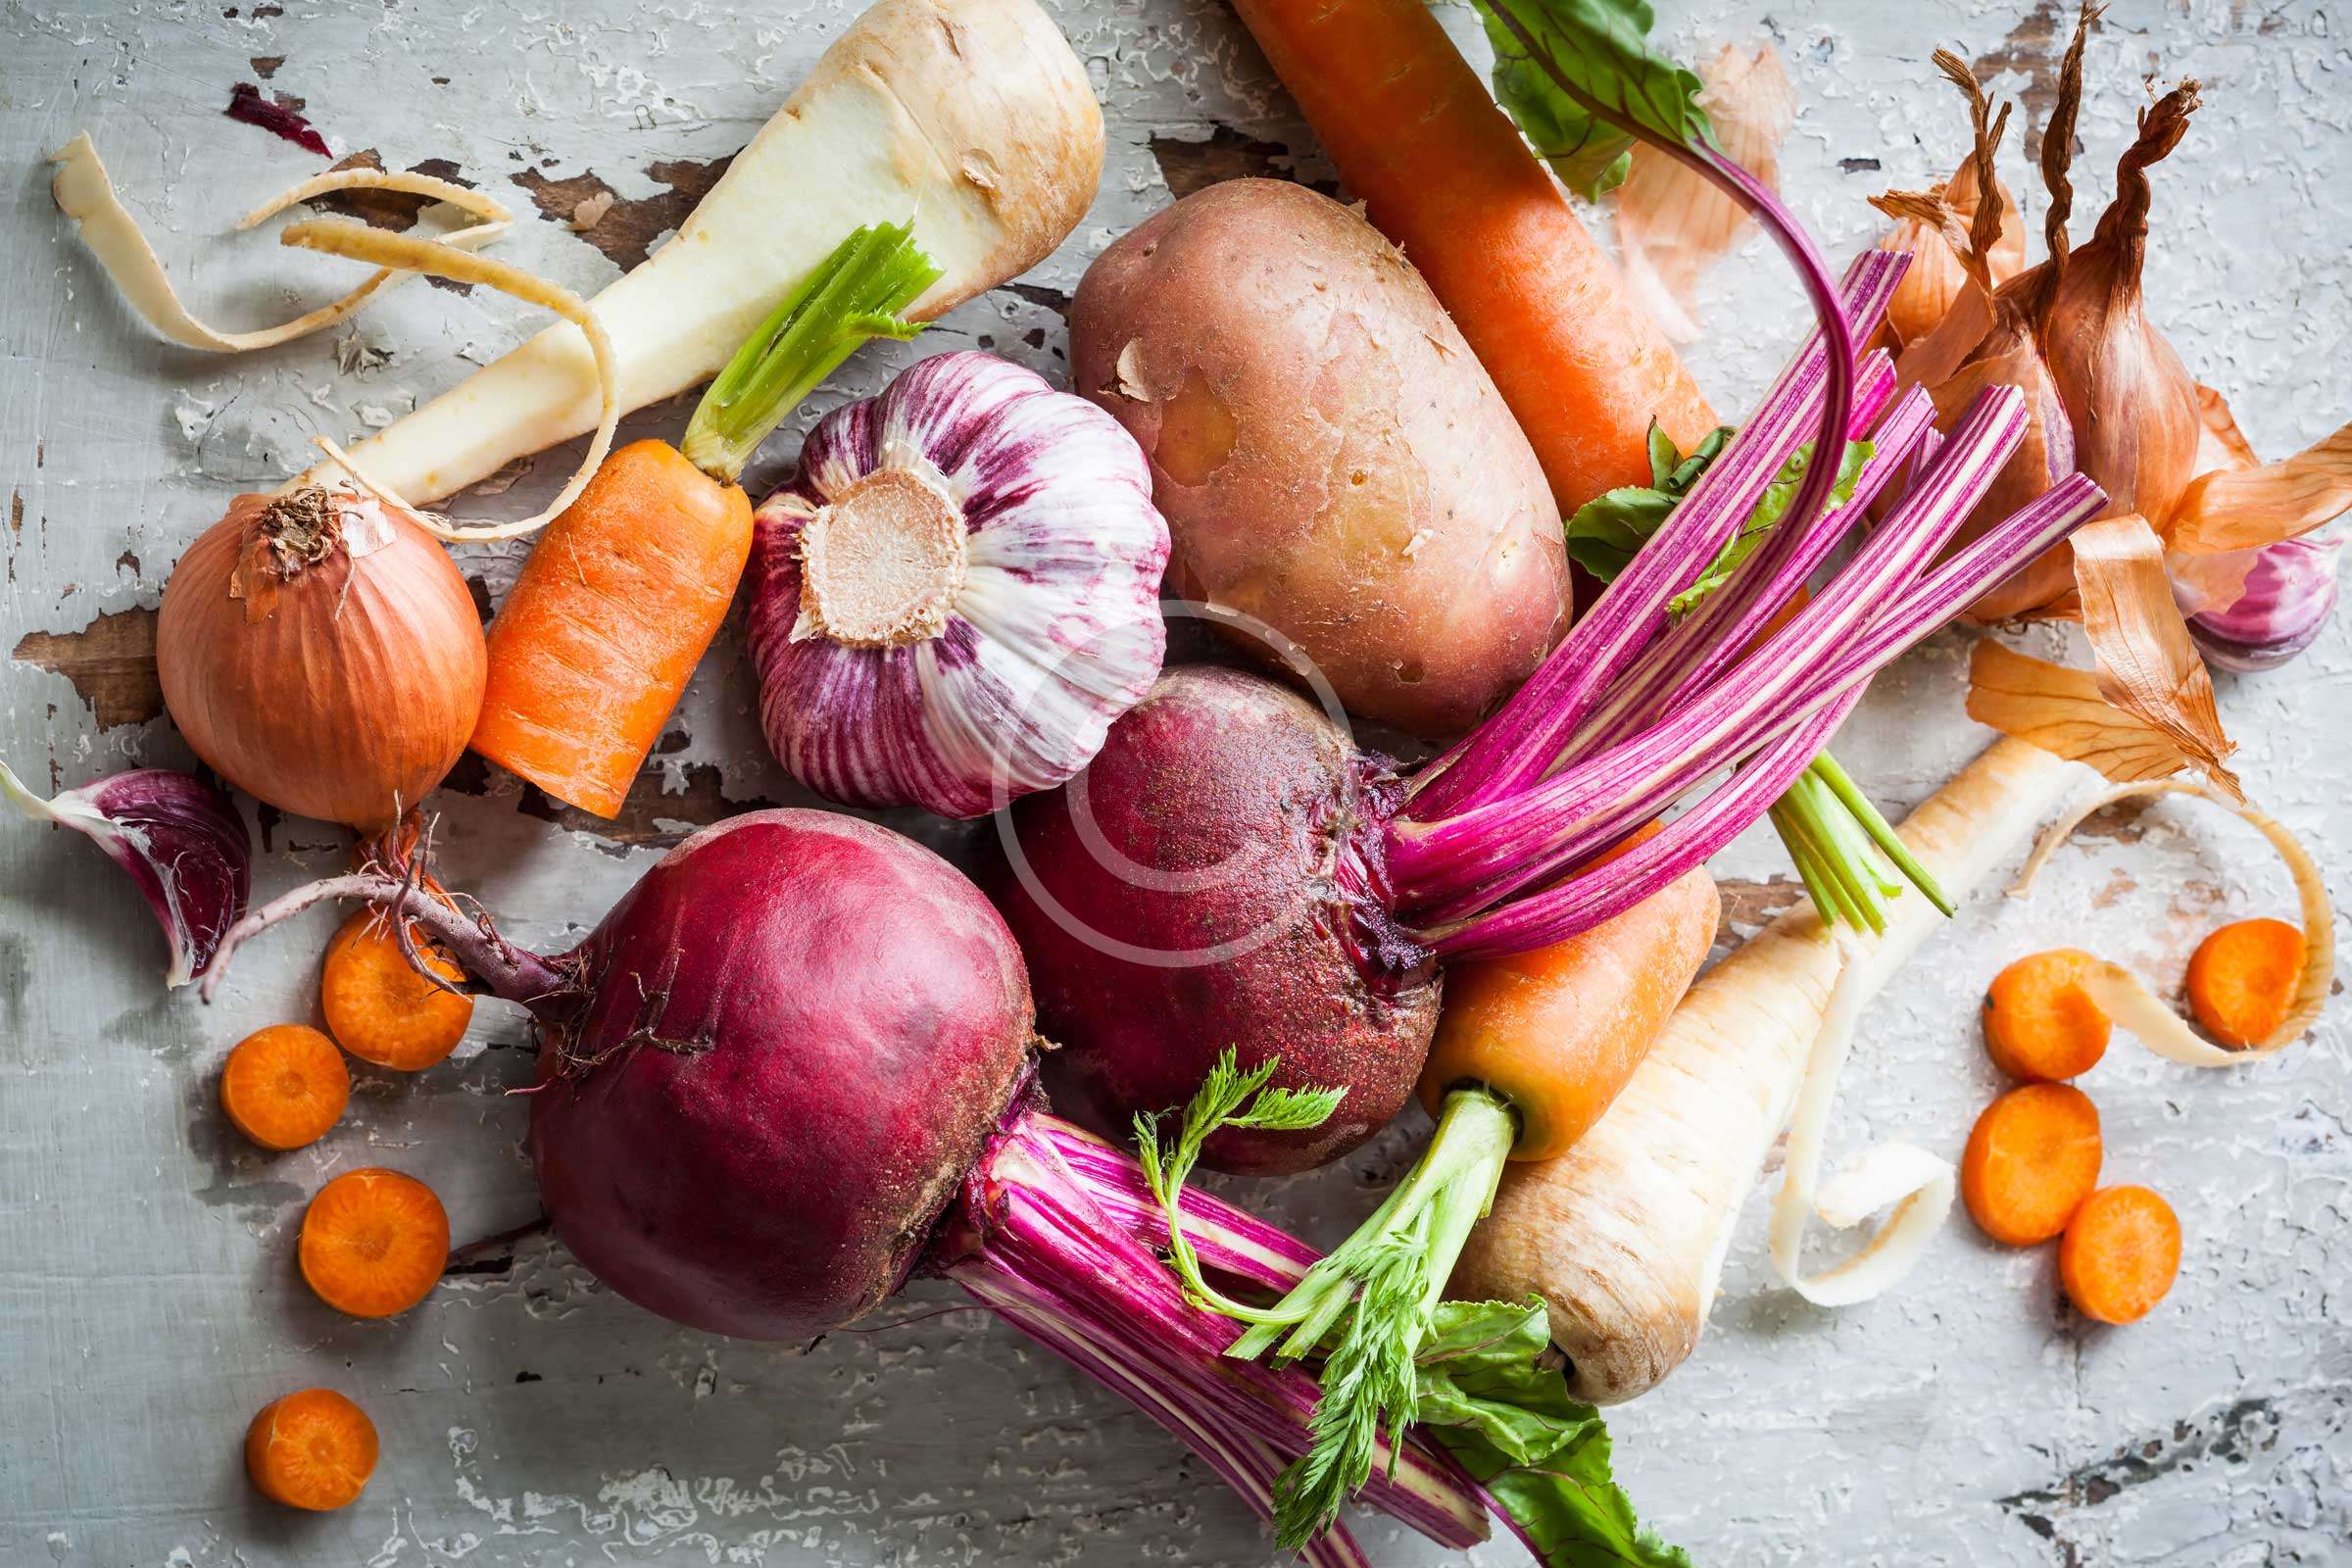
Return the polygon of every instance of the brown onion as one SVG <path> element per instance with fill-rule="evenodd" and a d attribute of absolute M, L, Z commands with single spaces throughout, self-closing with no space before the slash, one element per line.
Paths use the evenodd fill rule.
<path fill-rule="evenodd" d="M 1882 250 L 1908 252 L 1914 258 L 1886 308 L 1886 328 L 1897 350 L 1925 337 L 1940 323 L 1973 283 L 1962 255 L 1939 237 L 1935 226 L 1922 217 L 1906 217 L 1879 243 Z M 2027 255 L 2022 214 L 2006 183 L 1994 179 L 1999 224 L 1983 260 L 1994 287 L 2023 270 Z M 1972 152 L 1937 191 L 1943 205 L 1964 226 L 1975 227 L 1983 194 L 1976 155 Z"/>
<path fill-rule="evenodd" d="M 482 701 L 486 664 L 480 620 L 466 584 L 442 548 L 419 527 L 364 497 L 307 486 L 279 496 L 244 495 L 187 551 L 168 580 L 158 626 L 158 667 L 168 710 L 200 760 L 237 787 L 285 811 L 375 831 L 387 828 L 441 781 L 466 746 Z"/>
<path fill-rule="evenodd" d="M 1901 383 L 1926 387 L 1947 426 L 1986 386 L 2016 386 L 2025 397 L 2030 417 L 2026 435 L 1955 539 L 1955 550 L 2039 496 L 2078 466 L 2073 426 L 2039 338 L 2058 276 L 2051 263 L 2001 281 L 1993 271 L 1995 257 L 2008 246 L 2008 207 L 1979 202 L 1965 224 L 1944 194 L 1890 193 L 1873 204 L 1900 220 L 1938 231 L 1964 284 L 1933 329 L 1909 342 L 1896 362 Z M 1970 67 L 1948 51 L 1936 51 L 1935 64 L 1968 100 L 1973 135 L 1970 190 L 2001 189 L 1993 161 L 2011 110 L 2003 104 L 1997 115 Z M 1996 619 L 2041 606 L 2071 588 L 2071 563 L 2063 549 L 2046 553 L 1995 587 L 1972 608 L 1972 618 Z M 2079 29 L 2062 67 L 2061 91 L 2044 142 L 2046 170 L 2051 146 L 2071 144 L 2084 34 Z M 2050 233 L 2055 255 L 2063 251 L 2066 203 L 2054 194 Z"/>
<path fill-rule="evenodd" d="M 2116 196 L 2099 220 L 2091 241 L 2065 258 L 2041 330 L 2042 350 L 2074 424 L 2077 466 L 2108 491 L 2108 516 L 2137 514 L 2164 532 L 2184 489 L 2199 470 L 2198 454 L 2204 427 L 2195 382 L 2176 351 L 2143 314 L 2141 285 L 2151 198 L 2146 170 L 2174 150 L 2199 101 L 2193 80 L 2172 90 L 2139 115 L 2136 138 L 2118 163 Z"/>

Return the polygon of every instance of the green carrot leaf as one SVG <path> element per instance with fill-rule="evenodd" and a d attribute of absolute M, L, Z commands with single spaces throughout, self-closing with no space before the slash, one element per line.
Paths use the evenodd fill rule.
<path fill-rule="evenodd" d="M 1627 121 L 1682 146 L 1713 145 L 1715 138 L 1710 120 L 1697 101 L 1701 80 L 1647 44 L 1654 14 L 1643 0 L 1477 0 L 1496 60 L 1492 78 L 1496 99 L 1568 186 L 1592 200 L 1621 182 L 1630 165 L 1631 136 Z"/>
<path fill-rule="evenodd" d="M 1428 1259 L 1423 1238 L 1410 1232 L 1385 1236 L 1362 1252 L 1351 1270 L 1360 1283 L 1360 1295 L 1339 1342 L 1325 1361 L 1320 1380 L 1320 1393 L 1310 1423 L 1311 1445 L 1307 1453 L 1285 1469 L 1275 1488 L 1278 1545 L 1295 1551 L 1330 1524 L 1343 1504 L 1369 1477 L 1378 1439 L 1384 1431 L 1398 1441 L 1414 1409 L 1416 1379 L 1412 1348 L 1427 1282 Z"/>
<path fill-rule="evenodd" d="M 1160 1142 L 1160 1113 L 1138 1113 L 1132 1122 L 1138 1156 L 1148 1188 L 1167 1218 L 1170 1236 L 1169 1261 L 1195 1304 L 1246 1322 L 1259 1322 L 1266 1314 L 1218 1292 L 1207 1282 L 1181 1223 L 1181 1194 L 1209 1136 L 1224 1126 L 1279 1131 L 1302 1130 L 1320 1125 L 1335 1111 L 1346 1089 L 1266 1089 L 1280 1062 L 1275 1056 L 1242 1072 L 1233 1047 L 1222 1051 L 1196 1094 L 1180 1113 L 1177 1134 L 1171 1145 Z"/>

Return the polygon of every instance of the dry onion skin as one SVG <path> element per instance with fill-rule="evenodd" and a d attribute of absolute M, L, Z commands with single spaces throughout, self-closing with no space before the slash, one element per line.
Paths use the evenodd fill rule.
<path fill-rule="evenodd" d="M 2177 553 L 2209 554 L 2253 550 L 2310 532 L 2352 509 L 2352 424 L 2347 424 L 2303 452 L 2277 463 L 2255 466 L 2215 468 L 2190 481 L 2171 518 L 2170 545 Z"/>
<path fill-rule="evenodd" d="M 2271 1055 L 2302 1036 L 2319 1019 L 2332 989 L 2334 977 L 2333 910 L 2318 865 L 2300 841 L 2278 821 L 2249 805 L 2231 801 L 2199 781 L 2168 780 L 2125 785 L 2094 797 L 2057 820 L 2045 833 L 2010 890 L 2011 897 L 2027 897 L 2042 866 L 2082 821 L 2100 809 L 2123 800 L 2166 794 L 2186 794 L 2236 813 L 2263 834 L 2288 866 L 2298 893 L 2305 958 L 2295 997 L 2278 1025 L 2262 1040 L 2243 1050 L 2225 1049 L 2202 1038 L 2173 1009 L 2125 967 L 2100 959 L 2082 975 L 2082 988 L 2116 1023 L 2160 1056 L 2190 1067 L 2226 1067 Z"/>
<path fill-rule="evenodd" d="M 274 327 L 225 333 L 197 318 L 178 299 L 158 256 L 118 194 L 86 131 L 54 156 L 53 199 L 76 226 L 91 252 L 136 313 L 170 341 L 204 352 L 236 353 L 271 347 L 315 333 L 352 316 L 388 282 L 402 275 L 398 270 L 385 268 L 338 299 Z M 356 168 L 322 172 L 288 189 L 242 217 L 235 229 L 247 231 L 287 207 L 339 190 L 363 188 L 432 197 L 481 220 L 450 235 L 449 248 L 462 251 L 489 243 L 512 227 L 512 212 L 485 194 L 425 174 Z"/>
<path fill-rule="evenodd" d="M 438 784 L 465 750 L 480 709 L 486 675 L 485 644 L 470 592 L 446 552 L 418 527 L 369 498 L 306 486 L 280 495 L 243 495 L 181 557 L 167 581 L 157 626 L 157 668 L 170 715 L 195 754 L 227 781 L 282 810 L 373 832 L 387 828 Z"/>
<path fill-rule="evenodd" d="M 600 397 L 600 418 L 581 464 L 552 502 L 533 516 L 498 524 L 468 525 L 406 502 L 386 484 L 377 481 L 328 438 L 317 438 L 318 444 L 357 485 L 435 537 L 452 542 L 499 541 L 530 533 L 556 518 L 577 498 L 609 452 L 620 414 L 619 368 L 613 344 L 592 306 L 571 291 L 516 268 L 435 241 L 376 230 L 361 223 L 338 220 L 310 220 L 290 225 L 280 234 L 280 244 L 371 263 L 385 269 L 428 273 L 461 282 L 483 284 L 555 313 L 582 330 L 592 351 Z"/>
<path fill-rule="evenodd" d="M 1996 121 L 1974 74 L 1950 51 L 1938 50 L 1934 58 L 1937 69 L 1963 92 L 1970 104 L 1974 144 L 1949 179 L 1930 193 L 1890 192 L 1871 204 L 1896 220 L 1896 227 L 1881 241 L 1880 249 L 1910 253 L 1913 259 L 1887 308 L 1886 324 L 1898 350 L 1926 337 L 1964 300 L 1981 311 L 1995 288 L 2024 270 L 2026 252 L 2022 214 L 2011 192 L 1995 173 L 1993 159 L 2005 132 L 2010 107 L 2004 104 Z M 1887 203 L 1925 195 L 1925 205 L 1904 211 Z M 1988 185 L 1996 197 L 1988 208 L 1982 199 Z"/>
<path fill-rule="evenodd" d="M 2021 654 L 1985 637 L 1971 652 L 1966 710 L 1970 718 L 2060 757 L 2092 766 L 2112 782 L 2135 782 L 2171 776 L 2188 765 L 2188 757 L 2168 734 L 2109 703 L 2095 675 Z"/>
<path fill-rule="evenodd" d="M 1753 220 L 1706 175 L 1654 149 L 1640 147 L 1633 151 L 1629 172 L 1616 196 L 1621 264 L 1628 282 L 1672 340 L 1687 343 L 1701 333 L 1690 308 L 1696 287 L 1708 269 L 1738 246 L 1753 226 Z M 1795 95 L 1779 53 L 1767 42 L 1749 49 L 1727 44 L 1700 73 L 1704 85 L 1697 102 L 1708 112 L 1722 152 L 1777 194 L 1780 153 L 1795 115 Z"/>
<path fill-rule="evenodd" d="M 2078 529 L 2070 539 L 2083 626 L 2094 657 L 2098 691 L 2110 704 L 2167 737 L 2184 757 L 2234 799 L 2244 799 L 2235 776 L 2225 764 L 2234 748 L 2222 729 L 2212 681 L 2173 595 L 2162 543 L 2144 517 L 2127 515 L 2100 519 Z"/>

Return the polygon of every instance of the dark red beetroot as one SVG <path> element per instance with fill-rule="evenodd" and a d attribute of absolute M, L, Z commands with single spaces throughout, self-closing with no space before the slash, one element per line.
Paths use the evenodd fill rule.
<path fill-rule="evenodd" d="M 561 1237 L 600 1279 L 641 1306 L 699 1328 L 753 1339 L 800 1338 L 858 1317 L 899 1288 L 1011 1096 L 1033 1038 L 1031 999 L 1021 958 L 1002 919 L 961 873 L 914 842 L 855 818 L 808 809 L 752 812 L 702 831 L 671 852 L 632 889 L 566 962 L 587 1005 L 577 1022 L 548 1028 L 530 1141 L 546 1206 Z"/>
<path fill-rule="evenodd" d="M 1277 1086 L 1348 1085 L 1337 1115 L 1304 1133 L 1220 1132 L 1206 1145 L 1209 1164 L 1256 1174 L 1303 1170 L 1347 1152 L 1388 1122 L 1411 1093 L 1437 1019 L 1441 988 L 1426 953 L 1404 942 L 1373 887 L 1378 868 L 1362 854 L 1392 814 L 1399 783 L 1308 702 L 1258 677 L 1197 665 L 1166 671 L 1150 695 L 1116 723 L 1093 763 L 1060 791 L 1027 797 L 1013 808 L 1006 864 L 990 873 L 991 888 L 1030 961 L 1043 1033 L 1078 1048 L 1050 1054 L 1044 1069 L 1056 1108 L 1118 1135 L 1134 1110 L 1182 1105 L 1224 1046 L 1235 1045 L 1244 1068 L 1278 1054 Z M 1252 1020 L 1239 1039 L 1233 1021 Z"/>
<path fill-rule="evenodd" d="M 343 897 L 401 904 L 494 993 L 531 1008 L 544 1032 L 530 1141 L 546 1207 L 560 1236 L 599 1279 L 641 1306 L 694 1327 L 753 1339 L 801 1339 L 858 1317 L 901 1286 L 1022 1082 L 1035 1037 L 1026 968 L 1004 921 L 968 879 L 934 853 L 882 827 L 831 812 L 783 808 L 740 815 L 696 834 L 659 860 L 571 953 L 546 959 L 517 948 L 400 880 L 369 872 L 310 884 L 233 929 L 206 985 L 207 998 L 237 943 L 313 903 Z"/>

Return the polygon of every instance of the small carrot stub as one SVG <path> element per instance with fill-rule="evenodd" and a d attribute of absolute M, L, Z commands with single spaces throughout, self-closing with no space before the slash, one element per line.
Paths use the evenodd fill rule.
<path fill-rule="evenodd" d="M 2243 1049 L 2261 1044 L 2279 1028 L 2301 983 L 2306 951 L 2301 929 L 2278 919 L 2259 918 L 2233 922 L 2209 934 L 2191 956 L 2186 979 L 2187 998 L 2197 1022 L 2222 1045 Z"/>
<path fill-rule="evenodd" d="M 249 1426 L 245 1446 L 246 1468 L 254 1487 L 272 1502 L 319 1512 L 343 1507 L 356 1499 L 368 1484 L 378 1458 L 378 1438 L 371 1420 L 343 1394 L 314 1387 L 285 1396 L 261 1408 Z"/>
<path fill-rule="evenodd" d="M 365 1061 L 401 1071 L 418 1071 L 444 1060 L 462 1040 L 475 1009 L 472 998 L 441 989 L 411 965 L 389 917 L 364 909 L 350 917 L 331 940 L 321 974 L 320 1004 L 329 1031 L 344 1049 Z M 414 924 L 410 929 L 419 955 L 447 981 L 462 981 L 463 971 Z"/>
<path fill-rule="evenodd" d="M 2059 1254 L 2060 1281 L 2068 1298 L 2083 1315 L 2107 1324 L 2126 1324 L 2145 1316 L 2169 1292 L 2179 1272 L 2182 1233 L 2173 1209 L 2161 1196 L 2143 1186 L 2126 1185 L 2097 1190 L 2082 1202 L 2066 1228 Z"/>
<path fill-rule="evenodd" d="M 304 1217 L 299 1246 L 300 1266 L 307 1283 L 324 1303 L 351 1316 L 375 1319 L 404 1312 L 427 1297 L 447 1266 L 450 1229 L 443 1205 L 425 1184 L 387 1168 L 363 1168 L 333 1178 L 313 1200 Z"/>
<path fill-rule="evenodd" d="M 2003 1073 L 2029 1083 L 2068 1080 L 2086 1071 L 2102 1057 L 2111 1035 L 2111 1020 L 2081 984 L 2083 971 L 2099 961 L 2081 950 L 2059 949 L 2023 957 L 2004 968 L 1988 988 L 1984 1004 L 1984 1027 L 1988 1055 Z"/>
<path fill-rule="evenodd" d="M 224 1114 L 243 1136 L 262 1147 L 277 1151 L 295 1150 L 317 1141 L 336 1124 L 348 1103 L 351 1081 L 340 1051 L 324 1034 L 304 1024 L 270 1025 L 245 1038 L 227 1054 L 220 1094 Z"/>
<path fill-rule="evenodd" d="M 1640 1065 L 1706 958 L 1719 919 L 1719 892 L 1703 868 L 1694 868 L 1642 903 L 1575 938 L 1510 956 L 1456 964 L 1447 970 L 1446 1003 L 1419 1085 L 1423 1103 L 1438 1115 L 1449 1090 L 1466 1083 L 1485 1084 L 1512 1104 L 1521 1124 L 1509 1157 L 1519 1161 L 1552 1159 L 1567 1151 L 1601 1117 Z"/>
<path fill-rule="evenodd" d="M 1968 1140 L 1961 1167 L 1962 1195 L 1972 1216 L 1988 1238 L 2008 1246 L 2030 1246 L 2059 1235 L 2095 1187 L 2103 1155 L 2098 1111 L 2086 1096 L 2067 1084 L 2039 1083 L 2022 1086 L 1999 1097 L 1981 1114 Z"/>

